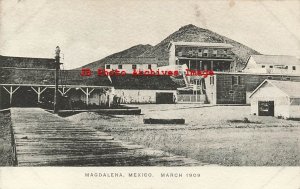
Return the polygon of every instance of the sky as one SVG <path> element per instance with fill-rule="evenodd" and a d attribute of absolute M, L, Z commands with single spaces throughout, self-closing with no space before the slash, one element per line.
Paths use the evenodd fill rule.
<path fill-rule="evenodd" d="M 203 0 L 163 0 L 45 0 L 0 0 L 0 55 L 30 57 L 53 58 L 56 45 L 60 46 L 62 54 L 62 61 L 66 69 L 76 68 L 139 44 L 148 44 L 155 45 L 184 25 L 193 24 L 199 27 L 208 29 L 244 44 L 264 54 L 294 55 L 300 58 L 300 0 L 267 0 L 263 1 L 253 0 L 213 0 L 209 1 Z"/>

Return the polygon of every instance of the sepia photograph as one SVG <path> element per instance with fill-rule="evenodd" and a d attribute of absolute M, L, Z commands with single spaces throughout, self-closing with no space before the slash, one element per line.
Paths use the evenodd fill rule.
<path fill-rule="evenodd" d="M 21 188 L 96 188 L 101 185 L 105 188 L 282 188 L 300 189 L 300 0 L 216 0 L 212 1 L 198 0 L 163 0 L 0 0 L 0 189 Z"/>

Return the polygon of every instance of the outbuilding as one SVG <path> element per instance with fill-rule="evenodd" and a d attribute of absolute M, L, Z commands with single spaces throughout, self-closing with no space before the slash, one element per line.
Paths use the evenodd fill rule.
<path fill-rule="evenodd" d="M 262 116 L 273 116 L 285 118 L 300 118 L 300 82 L 290 81 L 268 80 L 264 80 L 252 93 L 250 96 L 251 104 L 251 114 Z"/>

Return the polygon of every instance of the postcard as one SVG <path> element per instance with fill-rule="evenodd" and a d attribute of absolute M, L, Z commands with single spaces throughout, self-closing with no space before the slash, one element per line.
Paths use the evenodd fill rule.
<path fill-rule="evenodd" d="M 260 188 L 300 189 L 300 184 L 300 0 L 264 0 L 260 1 L 246 0 L 217 0 L 213 1 L 197 0 L 152 0 L 1 0 L 0 8 L 0 189 L 11 189 L 60 188 L 64 189 L 89 188 L 173 188 Z"/>

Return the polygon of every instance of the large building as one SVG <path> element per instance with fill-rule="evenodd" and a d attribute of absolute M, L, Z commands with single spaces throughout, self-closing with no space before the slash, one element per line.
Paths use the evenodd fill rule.
<path fill-rule="evenodd" d="M 283 55 L 252 55 L 248 60 L 243 72 L 250 73 L 258 73 L 273 74 L 271 73 L 278 74 L 300 74 L 300 60 L 293 56 Z"/>
<path fill-rule="evenodd" d="M 189 69 L 198 70 L 210 70 L 223 72 L 235 71 L 235 66 L 234 61 L 231 56 L 232 54 L 231 49 L 233 46 L 229 44 L 223 43 L 213 43 L 191 42 L 171 42 L 168 47 L 169 53 L 169 65 L 182 65 L 186 64 Z"/>

